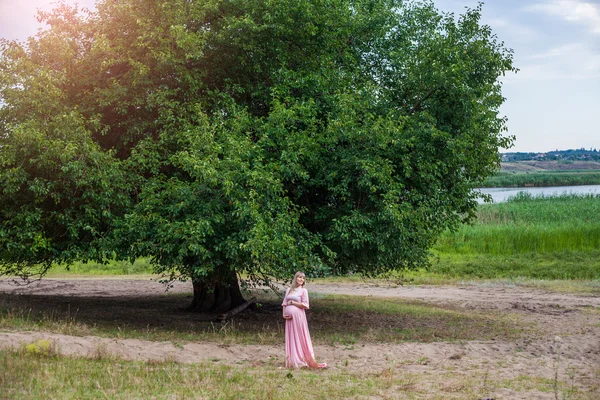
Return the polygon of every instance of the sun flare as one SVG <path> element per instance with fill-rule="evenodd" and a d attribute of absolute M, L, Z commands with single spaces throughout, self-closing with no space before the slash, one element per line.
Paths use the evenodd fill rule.
<path fill-rule="evenodd" d="M 22 40 L 35 34 L 38 29 L 43 26 L 37 21 L 36 17 L 38 10 L 47 11 L 52 10 L 60 3 L 55 0 L 28 0 L 24 1 L 14 0 L 0 0 L 0 38 Z M 95 4 L 95 0 L 63 0 L 62 2 L 66 4 L 73 5 L 77 4 L 81 8 L 93 9 Z"/>

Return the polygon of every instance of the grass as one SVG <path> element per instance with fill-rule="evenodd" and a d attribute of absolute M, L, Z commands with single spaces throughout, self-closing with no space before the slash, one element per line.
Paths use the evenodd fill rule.
<path fill-rule="evenodd" d="M 435 247 L 438 251 L 447 253 L 470 254 L 509 255 L 537 252 L 542 253 L 565 251 L 588 251 L 600 249 L 600 225 L 597 218 L 600 213 L 600 195 L 563 195 L 552 197 L 533 197 L 525 193 L 524 192 L 504 203 L 481 205 L 477 214 L 478 218 L 474 225 L 461 227 L 457 232 L 443 234 Z"/>
<path fill-rule="evenodd" d="M 71 314 L 57 311 L 65 298 L 45 298 L 41 296 L 19 296 L 18 301 L 9 296 L 0 297 L 0 329 L 41 331 L 80 336 L 90 335 L 122 339 L 131 338 L 178 343 L 201 340 L 229 344 L 281 344 L 284 328 L 279 302 L 266 295 L 260 298 L 261 305 L 258 309 L 246 312 L 233 321 L 221 324 L 208 321 L 201 321 L 185 312 L 174 312 L 175 306 L 184 299 L 173 296 L 158 296 L 153 300 L 147 299 L 71 298 Z M 516 317 L 497 313 L 469 311 L 448 306 L 438 306 L 419 301 L 353 296 L 320 296 L 314 295 L 311 299 L 310 324 L 313 341 L 318 344 L 350 344 L 370 342 L 382 342 L 395 343 L 409 341 L 424 342 L 487 339 L 512 339 L 518 337 L 528 329 Z M 104 314 L 98 309 L 112 310 Z"/>
<path fill-rule="evenodd" d="M 146 276 L 153 273 L 153 269 L 148 259 L 140 258 L 133 263 L 126 261 L 118 261 L 110 260 L 105 264 L 101 264 L 94 262 L 83 263 L 77 262 L 69 266 L 63 265 L 57 265 L 50 269 L 47 275 L 49 277 L 74 276 L 89 276 L 93 277 L 121 275 Z"/>
<path fill-rule="evenodd" d="M 364 279 L 358 276 L 341 278 L 337 277 L 315 279 L 310 282 L 329 284 L 327 283 L 342 284 L 358 283 L 376 287 L 397 287 L 403 285 L 442 285 L 465 286 L 494 287 L 516 287 L 542 289 L 547 291 L 577 294 L 600 295 L 600 279 L 555 279 L 533 278 L 527 276 L 527 270 L 515 271 L 512 275 L 500 265 L 491 266 L 488 273 L 493 277 L 483 278 L 478 276 L 471 268 L 465 271 L 455 267 L 454 263 L 458 264 L 467 263 L 462 255 L 456 260 L 436 259 L 429 270 L 420 270 L 400 271 L 385 277 L 373 279 Z M 483 256 L 474 261 L 475 265 L 488 265 L 487 262 L 502 261 L 488 258 Z M 498 277 L 503 274 L 507 277 Z M 538 270 L 538 264 L 534 269 Z"/>
<path fill-rule="evenodd" d="M 466 254 L 439 253 L 428 272 L 423 275 L 430 275 L 451 278 L 457 281 L 468 279 L 504 279 L 521 280 L 525 279 L 532 280 L 567 280 L 594 281 L 598 282 L 600 278 L 600 250 L 593 250 L 588 252 L 578 251 L 564 251 L 548 253 L 528 253 L 512 255 Z"/>
<path fill-rule="evenodd" d="M 518 337 L 527 329 L 513 316 L 491 312 L 480 313 L 471 311 L 466 312 L 449 306 L 442 307 L 421 302 L 381 298 L 346 296 L 327 296 L 317 301 L 310 301 L 316 304 L 311 323 L 311 332 L 316 329 L 317 334 L 331 342 L 351 343 L 362 342 L 383 342 L 394 343 L 407 341 L 426 342 L 444 341 L 483 340 L 500 338 L 509 339 Z M 346 321 L 352 321 L 350 328 Z"/>
<path fill-rule="evenodd" d="M 453 278 L 511 278 L 520 277 L 555 280 L 562 279 L 599 280 L 600 276 L 600 224 L 597 217 L 600 213 L 600 195 L 563 195 L 551 197 L 535 197 L 525 194 L 521 194 L 504 203 L 480 205 L 477 221 L 473 225 L 460 227 L 456 232 L 446 232 L 439 240 L 433 250 L 436 256 L 430 273 Z"/>
<path fill-rule="evenodd" d="M 251 365 L 243 363 L 237 366 L 223 365 L 217 362 L 185 365 L 167 361 L 136 362 L 100 357 L 89 359 L 74 357 L 66 357 L 56 353 L 42 355 L 30 353 L 22 349 L 0 350 L 0 397 L 5 398 L 21 398 L 36 399 L 57 398 L 66 399 L 99 398 L 125 399 L 136 398 L 170 399 L 174 398 L 247 399 L 296 399 L 299 395 L 304 399 L 381 398 L 398 398 L 399 393 L 407 398 L 453 399 L 484 398 L 503 389 L 508 389 L 512 392 L 552 392 L 554 381 L 533 374 L 512 379 L 491 375 L 479 368 L 467 371 L 456 371 L 452 364 L 441 365 L 434 369 L 416 360 L 411 363 L 420 366 L 415 370 L 405 370 L 411 362 L 396 363 L 391 359 L 388 366 L 369 372 L 356 372 L 342 363 L 324 371 L 291 371 L 279 368 L 268 360 Z M 557 387 L 562 391 L 569 390 L 572 399 L 591 399 L 592 394 L 569 386 L 569 382 L 560 380 Z"/>
<path fill-rule="evenodd" d="M 600 185 L 600 171 L 545 171 L 543 172 L 520 173 L 508 172 L 501 172 L 486 179 L 481 187 L 493 188 L 491 187 L 539 187 L 562 186 L 589 185 Z"/>
<path fill-rule="evenodd" d="M 55 355 L 48 357 L 29 356 L 25 351 L 0 351 L 0 385 L 3 398 L 28 398 L 35 399 L 58 398 L 64 399 L 105 398 L 130 399 L 156 398 L 265 399 L 294 399 L 308 387 L 318 387 L 318 393 L 308 392 L 308 398 L 324 399 L 366 395 L 378 392 L 377 378 L 342 372 L 323 375 L 315 372 L 305 371 L 292 373 L 269 365 L 257 368 L 237 367 L 209 363 L 192 365 L 183 365 L 170 362 L 131 362 L 112 359 L 95 359 L 71 358 Z"/>
<path fill-rule="evenodd" d="M 524 192 L 522 192 L 503 203 L 481 205 L 478 211 L 478 220 L 483 224 L 521 223 L 534 224 L 577 222 L 587 224 L 598 222 L 594 215 L 600 210 L 600 195 L 590 194 L 564 194 L 552 196 L 533 196 Z"/>

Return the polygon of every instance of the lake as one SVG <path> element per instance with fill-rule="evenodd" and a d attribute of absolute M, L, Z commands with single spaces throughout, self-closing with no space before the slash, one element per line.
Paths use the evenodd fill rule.
<path fill-rule="evenodd" d="M 508 188 L 484 188 L 476 189 L 483 193 L 491 195 L 494 203 L 506 201 L 510 196 L 514 196 L 520 192 L 527 192 L 534 196 L 544 195 L 549 196 L 549 195 L 572 194 L 600 194 L 600 185 L 584 185 L 580 186 L 567 186 L 545 187 L 530 187 Z M 483 203 L 481 199 L 478 202 Z"/>

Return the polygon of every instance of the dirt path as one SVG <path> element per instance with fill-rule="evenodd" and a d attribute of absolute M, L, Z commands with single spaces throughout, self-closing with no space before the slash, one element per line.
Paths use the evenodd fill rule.
<path fill-rule="evenodd" d="M 513 287 L 451 286 L 378 287 L 361 284 L 312 284 L 309 288 L 311 293 L 360 295 L 421 300 L 436 304 L 446 304 L 474 310 L 497 310 L 515 314 L 538 329 L 540 334 L 513 341 L 470 341 L 462 343 L 440 343 L 362 344 L 343 346 L 315 346 L 316 355 L 331 365 L 330 371 L 347 370 L 359 373 L 379 373 L 389 368 L 400 368 L 404 371 L 425 376 L 445 376 L 443 384 L 451 388 L 471 379 L 493 382 L 522 381 L 526 376 L 552 380 L 557 370 L 563 380 L 570 376 L 572 385 L 589 394 L 589 398 L 600 398 L 600 297 L 552 293 Z M 208 361 L 228 364 L 269 365 L 281 366 L 283 362 L 283 346 L 237 345 L 192 342 L 184 344 L 146 341 L 134 339 L 110 339 L 91 336 L 72 336 L 41 332 L 21 332 L 11 331 L 0 332 L 0 347 L 15 347 L 40 339 L 51 340 L 62 354 L 96 357 L 116 355 L 125 360 L 166 361 L 189 363 Z M 146 280 L 61 280 L 47 279 L 33 285 L 16 286 L 8 280 L 0 280 L 0 294 L 25 299 L 43 296 L 54 306 L 66 303 L 71 297 L 110 300 L 123 295 L 129 299 L 163 295 L 181 304 L 182 295 L 190 292 L 189 284 L 175 283 L 166 296 L 162 283 Z M 495 393 L 500 398 L 518 399 L 523 398 L 554 399 L 555 393 L 539 392 L 534 389 L 513 391 L 499 386 Z M 106 312 L 119 318 L 119 304 L 114 304 Z M 178 315 L 169 315 L 170 321 L 177 321 Z M 157 322 L 158 316 L 148 316 Z M 557 365 L 558 353 L 562 357 Z M 186 313 L 181 319 L 190 318 Z"/>
<path fill-rule="evenodd" d="M 461 304 L 465 308 L 506 309 L 519 308 L 557 308 L 600 307 L 600 296 L 564 294 L 511 286 L 488 286 L 484 285 L 454 286 L 382 286 L 362 284 L 321 284 L 315 283 L 308 286 L 311 292 L 327 294 L 342 294 L 366 296 L 392 297 L 423 300 L 438 303 L 449 302 Z M 191 285 L 185 282 L 174 282 L 167 292 L 164 285 L 156 280 L 142 279 L 47 279 L 24 285 L 12 279 L 0 279 L 0 293 L 49 295 L 94 297 L 145 296 L 154 295 L 191 293 Z"/>

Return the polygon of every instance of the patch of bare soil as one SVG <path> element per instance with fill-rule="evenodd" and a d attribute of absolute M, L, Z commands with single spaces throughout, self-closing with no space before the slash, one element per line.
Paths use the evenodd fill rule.
<path fill-rule="evenodd" d="M 414 375 L 424 389 L 423 398 L 428 398 L 427 385 L 431 390 L 431 396 L 442 388 L 445 392 L 460 391 L 461 386 L 476 379 L 497 399 L 554 399 L 557 393 L 540 390 L 534 383 L 543 380 L 552 381 L 555 377 L 577 389 L 575 398 L 600 399 L 600 297 L 556 293 L 512 287 L 464 286 L 422 286 L 386 287 L 362 284 L 309 284 L 310 293 L 369 296 L 419 300 L 439 306 L 484 312 L 513 314 L 535 327 L 535 333 L 526 334 L 514 340 L 482 340 L 457 342 L 413 343 L 367 343 L 315 347 L 317 358 L 330 364 L 329 372 L 343 370 L 364 374 L 381 374 L 392 368 Z M 0 304 L 45 312 L 68 313 L 79 321 L 89 324 L 112 326 L 124 325 L 136 329 L 159 329 L 166 327 L 173 330 L 199 331 L 213 323 L 178 309 L 191 300 L 191 284 L 177 283 L 167 292 L 161 283 L 149 280 L 47 279 L 31 285 L 19 286 L 6 279 L 0 281 Z M 276 334 L 281 331 L 281 345 L 228 345 L 206 342 L 181 343 L 64 335 L 45 332 L 27 332 L 8 330 L 0 332 L 0 348 L 15 347 L 41 339 L 50 339 L 63 355 L 96 356 L 100 353 L 114 355 L 126 360 L 171 361 L 194 363 L 206 361 L 257 366 L 264 364 L 284 366 L 283 326 L 277 313 L 256 311 L 247 326 L 251 329 L 263 329 L 268 325 Z"/>

